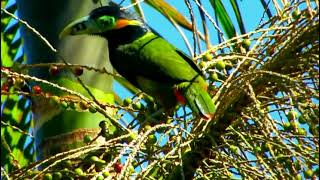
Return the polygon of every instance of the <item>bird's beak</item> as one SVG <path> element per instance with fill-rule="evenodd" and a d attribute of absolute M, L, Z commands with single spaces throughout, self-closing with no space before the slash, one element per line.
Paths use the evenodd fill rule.
<path fill-rule="evenodd" d="M 114 28 L 115 29 L 120 29 L 126 26 L 130 25 L 137 26 L 141 26 L 143 23 L 137 20 L 122 19 L 118 19 L 116 22 L 116 24 Z"/>
<path fill-rule="evenodd" d="M 68 35 L 74 35 L 85 34 L 89 34 L 98 33 L 99 29 L 97 27 L 95 22 L 89 17 L 91 16 L 86 16 L 72 22 L 65 27 L 61 32 L 59 35 L 59 37 L 60 39 Z"/>

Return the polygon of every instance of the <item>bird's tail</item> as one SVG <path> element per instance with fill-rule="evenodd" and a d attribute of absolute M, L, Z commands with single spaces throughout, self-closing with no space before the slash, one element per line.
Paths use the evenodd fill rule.
<path fill-rule="evenodd" d="M 177 91 L 183 92 L 182 93 L 184 99 L 185 97 L 185 103 L 190 107 L 193 112 L 199 115 L 203 118 L 208 119 L 212 119 L 215 111 L 215 106 L 209 95 L 206 90 L 197 83 L 187 83 L 190 85 L 185 86 Z M 178 93 L 175 93 L 176 96 L 178 101 L 183 104 L 183 102 L 181 102 L 182 97 L 177 96 Z"/>

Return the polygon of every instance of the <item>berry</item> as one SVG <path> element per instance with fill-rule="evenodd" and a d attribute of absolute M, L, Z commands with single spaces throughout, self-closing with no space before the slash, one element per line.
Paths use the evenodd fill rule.
<path fill-rule="evenodd" d="M 291 129 L 291 125 L 290 122 L 286 122 L 283 124 L 283 128 L 285 131 L 289 131 Z"/>
<path fill-rule="evenodd" d="M 206 63 L 202 61 L 199 63 L 200 68 L 204 68 L 206 65 Z"/>
<path fill-rule="evenodd" d="M 58 180 L 62 179 L 62 173 L 60 172 L 55 172 L 53 175 L 53 180 Z"/>
<path fill-rule="evenodd" d="M 89 104 L 88 103 L 84 101 L 80 101 L 79 105 L 82 110 L 87 110 L 89 108 Z"/>
<path fill-rule="evenodd" d="M 43 93 L 42 92 L 42 90 L 40 86 L 36 85 L 34 87 L 33 85 L 33 89 L 32 87 L 34 93 L 37 94 Z"/>
<path fill-rule="evenodd" d="M 151 134 L 149 135 L 148 136 L 148 143 L 153 144 L 157 142 L 157 139 L 155 135 Z"/>
<path fill-rule="evenodd" d="M 78 176 L 82 176 L 84 173 L 82 169 L 81 168 L 77 168 L 74 170 L 75 174 L 77 174 Z"/>
<path fill-rule="evenodd" d="M 92 137 L 89 135 L 85 135 L 83 138 L 84 143 L 88 143 L 92 141 Z"/>
<path fill-rule="evenodd" d="M 68 103 L 65 101 L 61 101 L 61 103 L 60 104 L 63 109 L 66 109 L 68 107 Z"/>
<path fill-rule="evenodd" d="M 300 16 L 300 12 L 297 8 L 296 10 L 292 12 L 292 16 L 294 19 L 298 19 Z"/>
<path fill-rule="evenodd" d="M 132 99 L 130 98 L 125 98 L 123 101 L 123 106 L 130 106 L 128 105 L 132 104 Z"/>
<path fill-rule="evenodd" d="M 103 172 L 102 176 L 103 174 L 103 177 L 107 177 L 111 175 L 110 174 L 108 171 L 104 171 L 106 172 Z"/>
<path fill-rule="evenodd" d="M 52 180 L 52 175 L 50 173 L 46 173 L 43 178 L 43 180 Z"/>
<path fill-rule="evenodd" d="M 104 177 L 103 176 L 99 176 L 98 175 L 97 180 L 104 180 Z"/>
<path fill-rule="evenodd" d="M 81 76 L 82 75 L 84 70 L 83 69 L 83 68 L 79 66 L 78 68 L 77 66 L 74 70 L 74 74 L 77 76 Z"/>
<path fill-rule="evenodd" d="M 250 39 L 243 39 L 242 42 L 242 46 L 245 48 L 249 48 L 251 43 Z"/>
<path fill-rule="evenodd" d="M 202 59 L 205 61 L 211 61 L 213 59 L 213 55 L 210 53 L 206 53 L 203 57 Z"/>
<path fill-rule="evenodd" d="M 151 129 L 152 127 L 149 125 L 145 125 L 144 130 L 147 131 Z"/>
<path fill-rule="evenodd" d="M 230 151 L 236 154 L 238 153 L 238 148 L 236 146 L 232 145 L 230 145 Z"/>
<path fill-rule="evenodd" d="M 134 110 L 139 110 L 143 109 L 143 105 L 139 102 L 137 102 L 132 105 L 132 106 Z"/>
<path fill-rule="evenodd" d="M 96 113 L 97 112 L 96 108 L 92 105 L 89 106 L 89 111 L 92 113 Z"/>
<path fill-rule="evenodd" d="M 287 117 L 290 121 L 291 120 L 295 119 L 298 115 L 298 113 L 296 111 L 292 110 L 293 111 L 289 111 L 287 115 Z"/>
<path fill-rule="evenodd" d="M 300 124 L 306 124 L 306 120 L 302 114 L 301 116 L 299 116 L 298 120 Z"/>
<path fill-rule="evenodd" d="M 52 76 L 56 76 L 60 71 L 58 67 L 54 65 L 51 65 L 49 69 L 49 71 Z"/>
<path fill-rule="evenodd" d="M 99 127 L 103 130 L 106 130 L 107 126 L 107 121 L 102 121 L 99 123 Z"/>
<path fill-rule="evenodd" d="M 293 121 L 291 121 L 291 125 L 292 129 L 296 129 L 300 126 L 299 125 L 297 122 Z"/>
<path fill-rule="evenodd" d="M 295 177 L 295 180 L 302 180 L 302 178 L 301 174 L 297 174 Z"/>
<path fill-rule="evenodd" d="M 298 135 L 306 135 L 306 131 L 304 129 L 300 128 L 298 128 L 298 133 L 297 131 Z"/>
<path fill-rule="evenodd" d="M 6 83 L 4 83 L 1 88 L 1 90 L 5 92 L 9 92 L 9 85 Z"/>
<path fill-rule="evenodd" d="M 215 67 L 219 70 L 224 70 L 226 65 L 225 64 L 223 61 L 224 60 L 218 60 L 216 63 Z"/>
<path fill-rule="evenodd" d="M 210 74 L 209 78 L 213 81 L 218 81 L 219 79 L 218 74 L 215 72 L 214 72 Z"/>
<path fill-rule="evenodd" d="M 120 173 L 123 167 L 123 165 L 122 164 L 117 162 L 116 164 L 115 162 L 114 168 L 117 173 Z"/>
<path fill-rule="evenodd" d="M 311 178 L 313 174 L 313 170 L 312 169 L 308 169 L 303 172 L 306 179 L 307 178 Z"/>

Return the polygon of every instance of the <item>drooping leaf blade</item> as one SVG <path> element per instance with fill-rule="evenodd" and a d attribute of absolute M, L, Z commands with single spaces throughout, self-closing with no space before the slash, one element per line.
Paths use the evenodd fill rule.
<path fill-rule="evenodd" d="M 233 24 L 230 17 L 223 4 L 221 1 L 222 0 L 210 0 L 210 2 L 213 8 L 216 13 L 219 20 L 223 28 L 226 33 L 228 38 L 231 38 L 236 36 L 236 32 Z"/>
<path fill-rule="evenodd" d="M 240 29 L 241 34 L 245 34 L 246 32 L 242 17 L 240 11 L 237 1 L 238 0 L 230 0 L 230 2 L 234 11 L 234 12 L 236 16 L 237 21 Z"/>

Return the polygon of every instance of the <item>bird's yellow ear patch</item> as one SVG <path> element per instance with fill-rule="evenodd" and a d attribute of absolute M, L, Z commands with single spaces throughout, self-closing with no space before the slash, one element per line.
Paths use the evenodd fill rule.
<path fill-rule="evenodd" d="M 114 28 L 115 29 L 120 29 L 124 27 L 129 25 L 138 26 L 142 25 L 142 22 L 141 22 L 137 20 L 120 19 L 118 19 Z"/>

